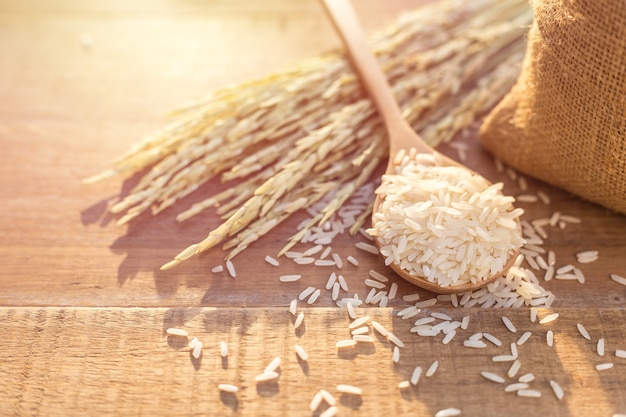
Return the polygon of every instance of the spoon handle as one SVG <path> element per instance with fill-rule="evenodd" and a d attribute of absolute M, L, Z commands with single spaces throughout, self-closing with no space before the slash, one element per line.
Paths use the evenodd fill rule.
<path fill-rule="evenodd" d="M 353 66 L 360 76 L 360 80 L 368 91 L 377 109 L 381 114 L 386 124 L 398 118 L 402 118 L 400 109 L 377 59 L 371 51 L 365 37 L 353 7 L 348 0 L 323 0 L 324 5 L 350 56 Z"/>
<path fill-rule="evenodd" d="M 340 36 L 351 60 L 352 65 L 382 118 L 389 135 L 390 155 L 393 155 L 402 148 L 416 147 L 423 152 L 428 152 L 432 151 L 421 139 L 403 117 L 401 110 L 386 77 L 368 44 L 355 12 L 349 0 L 321 0 L 333 23 L 336 30 Z"/>

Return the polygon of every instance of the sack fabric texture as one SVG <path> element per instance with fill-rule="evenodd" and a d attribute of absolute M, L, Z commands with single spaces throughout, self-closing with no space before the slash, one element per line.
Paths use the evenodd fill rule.
<path fill-rule="evenodd" d="M 622 0 L 532 0 L 534 22 L 528 33 L 528 43 L 519 78 L 511 90 L 486 118 L 481 127 L 480 135 L 483 145 L 499 159 L 518 170 L 618 212 L 626 213 L 626 2 Z"/>

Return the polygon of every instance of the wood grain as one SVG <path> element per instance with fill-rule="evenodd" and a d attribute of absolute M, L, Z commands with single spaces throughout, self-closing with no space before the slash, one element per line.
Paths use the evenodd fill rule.
<path fill-rule="evenodd" d="M 338 397 L 341 416 L 432 415 L 441 408 L 457 406 L 467 415 L 505 415 L 604 416 L 626 412 L 624 360 L 614 358 L 614 349 L 625 349 L 624 311 L 626 288 L 609 280 L 609 273 L 626 274 L 626 218 L 529 178 L 529 192 L 543 191 L 551 195 L 551 204 L 523 204 L 528 221 L 558 212 L 582 217 L 583 224 L 551 229 L 545 247 L 556 252 L 558 266 L 574 262 L 577 251 L 599 249 L 600 261 L 580 266 L 586 277 L 586 283 L 553 280 L 544 284 L 557 298 L 553 309 L 561 315 L 549 328 L 555 330 L 555 348 L 545 347 L 545 327 L 530 323 L 527 309 L 505 312 L 518 326 L 518 334 L 507 334 L 499 318 L 503 311 L 452 308 L 443 302 L 435 307 L 459 319 L 469 313 L 472 325 L 444 347 L 439 338 L 425 339 L 407 333 L 413 321 L 402 321 L 394 314 L 407 305 L 400 297 L 417 290 L 390 274 L 400 289 L 387 308 L 366 311 L 406 341 L 399 365 L 391 363 L 391 346 L 384 340 L 339 355 L 333 345 L 338 338 L 348 337 L 346 312 L 337 309 L 326 291 L 314 305 L 305 307 L 305 332 L 296 333 L 286 309 L 289 302 L 308 286 L 323 287 L 332 268 L 303 268 L 282 259 L 280 269 L 263 262 L 264 256 L 277 253 L 304 215 L 296 216 L 234 260 L 238 278 L 209 271 L 224 260 L 220 250 L 192 259 L 166 274 L 157 268 L 190 243 L 201 239 L 220 222 L 213 212 L 180 225 L 175 220 L 176 214 L 222 185 L 214 182 L 157 217 L 144 216 L 126 227 L 117 227 L 105 208 L 137 178 L 119 178 L 87 186 L 80 180 L 101 170 L 138 139 L 167 124 L 166 112 L 226 84 L 261 76 L 296 61 L 340 46 L 318 2 L 285 0 L 209 2 L 93 1 L 0 2 L 0 252 L 4 263 L 0 271 L 0 362 L 0 415 L 315 415 L 307 407 L 315 391 L 324 387 L 335 394 L 338 382 L 362 386 L 363 398 Z M 483 368 L 504 374 L 508 366 L 491 362 L 491 356 L 501 353 L 527 329 L 534 334 L 520 349 L 522 372 L 534 372 L 541 399 L 520 399 L 478 375 Z M 333 249 L 344 258 L 351 254 L 359 259 L 359 267 L 347 264 L 340 270 L 350 289 L 341 296 L 368 293 L 363 281 L 370 269 L 388 273 L 380 259 L 353 247 L 363 237 L 343 235 L 333 243 Z M 354 3 L 366 29 L 379 27 L 421 1 L 399 0 L 381 2 L 365 0 Z M 468 165 L 493 180 L 503 180 L 509 193 L 521 193 L 516 181 L 496 169 L 490 156 L 483 151 L 475 133 L 456 139 L 468 144 Z M 183 343 L 164 335 L 169 326 L 183 327 L 206 342 L 202 360 L 193 361 Z M 425 367 L 439 359 L 439 372 L 403 394 L 396 387 L 418 365 Z M 472 351 L 461 344 L 474 331 L 488 331 L 501 337 L 505 346 Z M 276 354 L 284 358 L 279 383 L 256 387 L 253 378 Z M 553 377 L 567 390 L 564 400 L 558 403 L 546 384 Z M 308 365 L 296 362 L 293 344 L 303 344 L 311 356 Z M 220 394 L 215 386 L 224 381 L 240 386 L 237 395 Z M 219 339 L 228 340 L 231 352 L 225 364 L 217 355 Z M 278 274 L 304 273 L 300 282 L 279 283 Z M 599 337 L 607 339 L 607 354 L 601 359 L 594 352 Z M 576 331 L 577 322 L 584 323 L 594 339 L 586 342 Z M 593 367 L 602 361 L 615 361 L 615 368 L 600 372 Z M 442 145 L 440 150 L 456 158 L 456 150 Z M 419 291 L 423 299 L 433 295 Z M 84 35 L 94 40 L 87 46 Z"/>
<path fill-rule="evenodd" d="M 360 310 L 403 338 L 400 361 L 396 366 L 390 361 L 392 344 L 375 333 L 375 342 L 340 350 L 335 347 L 336 341 L 349 337 L 348 314 L 335 308 L 304 308 L 305 327 L 294 331 L 291 315 L 283 308 L 15 308 L 1 308 L 5 340 L 0 348 L 4 362 L 1 371 L 6 390 L 0 395 L 3 404 L 17 414 L 31 415 L 200 415 L 281 416 L 310 415 L 309 402 L 317 391 L 324 388 L 336 397 L 343 415 L 433 415 L 438 409 L 459 407 L 464 415 L 525 416 L 540 410 L 552 416 L 611 415 L 626 404 L 622 389 L 625 359 L 614 359 L 613 350 L 626 339 L 625 327 L 613 324 L 625 321 L 626 312 L 600 308 L 593 318 L 572 309 L 554 309 L 561 316 L 551 324 L 530 323 L 527 310 L 507 311 L 507 316 L 516 324 L 518 333 L 508 332 L 500 320 L 501 311 L 487 310 L 472 311 L 469 329 L 460 331 L 449 345 L 441 345 L 441 337 L 407 337 L 412 320 L 392 319 L 388 310 L 375 308 Z M 510 353 L 510 347 L 525 330 L 533 333 L 530 339 L 518 348 L 522 366 L 515 378 L 506 377 L 511 362 L 493 362 L 490 357 Z M 504 391 L 504 387 L 529 371 L 536 377 L 529 386 L 541 392 L 541 398 L 522 398 Z M 503 344 L 482 349 L 464 348 L 461 343 L 477 331 L 487 331 L 497 336 Z M 164 334 L 168 327 L 184 328 L 204 343 L 202 356 L 197 360 L 190 355 L 187 339 Z M 422 376 L 417 386 L 401 391 L 396 384 L 409 378 L 415 365 L 427 369 L 436 359 L 440 364 L 432 377 Z M 282 358 L 279 380 L 271 383 L 255 383 L 254 379 L 276 355 Z M 351 384 L 364 388 L 362 397 L 339 394 L 336 384 Z M 485 369 L 505 377 L 505 384 L 492 383 L 479 375 Z M 561 402 L 556 399 L 548 384 L 555 379 L 567 393 Z M 600 336 L 607 339 L 607 352 L 603 358 L 595 353 L 595 343 Z M 293 345 L 301 344 L 311 356 L 307 363 L 297 359 Z M 236 394 L 221 393 L 216 386 L 224 382 L 240 387 Z M 594 340 L 588 341 L 578 334 L 576 323 L 583 321 Z M 595 364 L 615 360 L 614 370 L 595 371 Z M 218 353 L 221 340 L 228 342 L 229 354 L 224 361 Z M 548 349 L 545 340 L 547 330 L 555 331 L 555 346 Z M 460 320 L 465 311 L 456 309 L 453 317 Z M 539 318 L 549 314 L 541 309 Z"/>

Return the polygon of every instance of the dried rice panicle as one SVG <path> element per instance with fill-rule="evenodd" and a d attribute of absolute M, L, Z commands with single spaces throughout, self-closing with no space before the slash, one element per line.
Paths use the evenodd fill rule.
<path fill-rule="evenodd" d="M 191 104 L 178 113 L 179 119 L 132 148 L 115 162 L 113 168 L 85 181 L 90 182 L 110 176 L 144 171 L 136 187 L 110 209 L 121 216 L 117 223 L 125 224 L 148 210 L 157 214 L 215 178 L 233 182 L 231 187 L 193 205 L 177 217 L 180 222 L 216 206 L 223 222 L 202 241 L 188 247 L 162 268 L 172 268 L 194 255 L 222 243 L 230 259 L 296 212 L 320 200 L 331 191 L 336 191 L 335 198 L 327 206 L 318 220 L 323 222 L 344 205 L 352 193 L 370 180 L 371 174 L 388 157 L 384 128 L 343 55 L 336 51 L 305 60 L 261 78 L 218 89 L 206 99 Z M 457 132 L 469 126 L 502 97 L 516 80 L 525 45 L 524 36 L 532 19 L 531 10 L 523 0 L 463 2 L 444 0 L 405 14 L 369 39 L 389 78 L 406 117 L 432 146 L 448 140 Z M 368 206 L 357 221 L 364 222 L 372 206 Z"/>

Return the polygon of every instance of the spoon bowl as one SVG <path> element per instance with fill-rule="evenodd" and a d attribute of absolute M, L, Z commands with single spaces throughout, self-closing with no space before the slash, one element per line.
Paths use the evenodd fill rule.
<path fill-rule="evenodd" d="M 352 64 L 367 92 L 382 118 L 389 137 L 389 160 L 384 174 L 395 174 L 397 166 L 395 156 L 402 150 L 408 151 L 413 148 L 418 154 L 426 154 L 437 155 L 438 166 L 449 166 L 460 167 L 467 170 L 475 175 L 479 175 L 456 161 L 437 152 L 420 137 L 404 118 L 390 86 L 372 51 L 370 50 L 358 20 L 349 0 L 323 0 L 324 6 L 341 38 L 351 60 Z M 413 275 L 399 265 L 393 262 L 389 265 L 400 277 L 417 286 L 432 292 L 443 294 L 460 293 L 474 290 L 488 284 L 503 275 L 514 263 L 520 250 L 510 254 L 502 271 L 475 282 L 466 282 L 455 285 L 442 286 L 419 276 Z M 379 212 L 384 197 L 377 193 L 373 208 L 372 224 L 376 222 L 374 215 Z M 379 239 L 375 237 L 375 241 L 380 250 L 382 245 Z M 490 185 L 490 181 L 484 180 Z M 516 219 L 518 226 L 520 221 Z"/>

